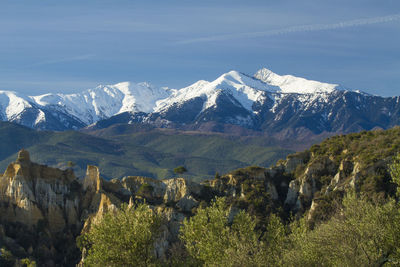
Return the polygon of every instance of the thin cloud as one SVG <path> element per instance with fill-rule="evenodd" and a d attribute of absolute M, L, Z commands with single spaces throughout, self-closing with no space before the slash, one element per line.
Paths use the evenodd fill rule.
<path fill-rule="evenodd" d="M 176 44 L 187 44 L 196 43 L 217 41 L 221 41 L 246 38 L 263 37 L 273 36 L 280 35 L 303 32 L 309 32 L 330 30 L 361 26 L 368 25 L 384 23 L 400 20 L 400 14 L 395 14 L 386 16 L 370 18 L 353 20 L 340 22 L 331 24 L 323 24 L 303 25 L 274 30 L 254 32 L 220 35 L 189 39 L 176 42 Z"/>
<path fill-rule="evenodd" d="M 90 59 L 94 57 L 94 55 L 92 54 L 85 54 L 83 55 L 77 55 L 79 56 L 61 58 L 49 60 L 38 62 L 30 65 L 27 67 L 33 67 L 47 65 L 62 63 L 69 62 L 81 61 Z"/>

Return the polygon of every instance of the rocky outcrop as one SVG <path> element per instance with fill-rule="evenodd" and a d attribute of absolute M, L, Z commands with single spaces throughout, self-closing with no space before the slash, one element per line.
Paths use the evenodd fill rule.
<path fill-rule="evenodd" d="M 51 242 L 37 244 L 33 241 L 22 253 L 28 256 L 38 251 L 32 251 L 32 247 L 40 248 L 50 258 L 61 257 L 58 250 L 56 237 L 65 233 L 69 233 L 71 243 L 65 243 L 64 246 L 75 247 L 74 238 L 83 231 L 87 231 L 93 223 L 98 223 L 105 213 L 118 209 L 123 202 L 133 205 L 135 201 L 145 201 L 166 218 L 168 222 L 163 231 L 163 240 L 157 243 L 157 253 L 160 257 L 164 257 L 171 242 L 176 242 L 180 225 L 184 218 L 191 214 L 202 199 L 201 195 L 204 185 L 191 182 L 183 178 L 166 179 L 160 181 L 143 177 L 126 177 L 121 180 L 115 180 L 107 181 L 101 178 L 98 167 L 88 165 L 86 175 L 82 180 L 77 179 L 71 169 L 61 170 L 30 162 L 29 151 L 21 150 L 16 161 L 10 164 L 0 179 L 0 226 L 5 225 L 1 239 L 7 239 L 9 234 L 15 236 L 15 231 L 20 232 L 24 230 L 35 236 L 37 232 L 46 234 Z M 10 225 L 15 225 L 14 232 L 8 231 Z M 71 259 L 67 260 L 72 263 Z"/>
<path fill-rule="evenodd" d="M 101 185 L 100 174 L 97 166 L 88 165 L 86 175 L 83 181 L 83 190 L 88 191 L 95 192 L 99 192 L 101 188 Z"/>
<path fill-rule="evenodd" d="M 28 151 L 21 150 L 16 161 L 10 164 L 0 179 L 0 223 L 3 227 L 4 233 L 0 240 L 6 240 L 6 244 L 11 244 L 8 240 L 12 238 L 19 241 L 10 247 L 18 248 L 18 254 L 27 256 L 38 255 L 49 266 L 55 265 L 56 261 L 62 262 L 68 261 L 78 255 L 74 249 L 75 236 L 79 233 L 82 224 L 80 216 L 82 211 L 81 202 L 82 197 L 81 187 L 72 170 L 62 170 L 31 162 Z"/>
<path fill-rule="evenodd" d="M 198 200 L 195 198 L 199 198 L 204 185 L 192 182 L 183 178 L 178 178 L 159 180 L 155 180 L 150 178 L 129 176 L 130 177 L 124 177 L 121 181 L 121 187 L 116 190 L 114 188 L 114 192 L 119 192 L 126 195 L 133 196 L 140 199 L 144 198 L 151 204 L 159 204 L 163 203 L 173 205 L 179 210 L 183 212 L 190 213 L 192 209 L 198 206 Z"/>
<path fill-rule="evenodd" d="M 79 208 L 80 196 L 71 190 L 77 182 L 76 178 L 71 170 L 61 170 L 37 164 L 30 162 L 29 152 L 21 150 L 16 161 L 9 165 L 1 179 L 0 184 L 0 204 L 1 222 L 7 222 L 22 223 L 30 227 L 36 226 L 39 221 L 44 221 L 48 224 L 50 232 L 57 232 L 63 230 L 66 226 L 79 225 Z"/>
<path fill-rule="evenodd" d="M 286 172 L 290 173 L 295 171 L 296 169 L 297 168 L 302 166 L 306 163 L 307 163 L 310 157 L 310 153 L 307 151 L 303 152 L 300 152 L 295 154 L 289 155 L 282 165 L 284 166 Z"/>

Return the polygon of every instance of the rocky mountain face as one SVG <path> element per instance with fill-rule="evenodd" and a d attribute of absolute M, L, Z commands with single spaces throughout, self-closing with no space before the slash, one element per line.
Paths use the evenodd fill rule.
<path fill-rule="evenodd" d="M 214 81 L 199 81 L 187 87 L 179 89 L 157 88 L 147 83 L 136 84 L 127 82 L 90 89 L 81 93 L 67 95 L 59 94 L 47 94 L 39 96 L 25 96 L 12 92 L 0 91 L 0 118 L 34 128 L 46 130 L 56 130 L 77 129 L 88 126 L 92 129 L 98 129 L 119 123 L 132 123 L 151 124 L 155 126 L 194 130 L 204 129 L 205 124 L 214 123 L 223 125 L 210 130 L 217 131 L 224 131 L 225 125 L 233 125 L 283 138 L 304 137 L 328 133 L 346 133 L 377 128 L 390 128 L 400 123 L 400 97 L 382 97 L 370 95 L 359 91 L 348 90 L 336 84 L 323 83 L 289 75 L 279 75 L 265 68 L 260 70 L 253 76 L 234 71 L 223 74 Z"/>
<path fill-rule="evenodd" d="M 116 209 L 123 203 L 131 205 L 145 200 L 153 209 L 165 218 L 165 224 L 155 246 L 155 254 L 162 259 L 168 258 L 171 248 L 179 243 L 178 235 L 181 222 L 186 218 L 195 214 L 198 207 L 208 205 L 212 199 L 218 196 L 225 196 L 233 215 L 240 209 L 245 209 L 263 222 L 272 211 L 286 220 L 293 214 L 302 215 L 306 213 L 310 225 L 328 219 L 345 193 L 352 190 L 377 199 L 394 194 L 395 188 L 391 182 L 388 168 L 393 156 L 400 150 L 400 127 L 385 131 L 376 131 L 333 137 L 305 151 L 290 155 L 270 168 L 250 167 L 236 170 L 232 172 L 201 183 L 195 183 L 183 178 L 159 180 L 135 176 L 129 176 L 109 181 L 102 179 L 97 166 L 88 166 L 85 179 L 77 179 L 71 170 L 61 170 L 37 164 L 31 162 L 27 151 L 21 150 L 16 161 L 10 164 L 0 179 L 0 244 L 12 252 L 17 259 L 33 258 L 43 266 L 73 266 L 83 257 L 76 247 L 75 239 L 81 232 L 85 232 L 93 223 L 97 223 L 106 212 Z"/>
<path fill-rule="evenodd" d="M 224 74 L 212 82 L 200 81 L 188 87 L 177 90 L 172 90 L 168 98 L 158 101 L 156 106 L 151 113 L 126 112 L 98 122 L 88 127 L 90 129 L 101 129 L 117 123 L 148 123 L 161 127 L 197 130 L 225 131 L 227 125 L 232 125 L 274 136 L 282 139 L 289 138 L 302 139 L 318 135 L 337 133 L 347 133 L 376 128 L 386 129 L 399 124 L 400 112 L 400 97 L 382 97 L 370 95 L 359 91 L 350 91 L 338 85 L 318 82 L 288 75 L 281 76 L 263 68 L 254 77 L 234 71 Z M 210 128 L 210 123 L 217 125 Z"/>

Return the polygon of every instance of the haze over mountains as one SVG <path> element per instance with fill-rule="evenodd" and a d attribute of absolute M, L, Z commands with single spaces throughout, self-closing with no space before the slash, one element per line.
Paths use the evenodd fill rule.
<path fill-rule="evenodd" d="M 375 96 L 359 91 L 351 91 L 339 85 L 319 82 L 289 75 L 278 75 L 265 68 L 260 70 L 253 76 L 235 71 L 231 71 L 210 82 L 201 80 L 185 88 L 177 89 L 157 88 L 148 83 L 137 83 L 124 82 L 113 85 L 101 86 L 74 94 L 48 94 L 37 96 L 28 96 L 8 91 L 0 91 L 0 119 L 21 124 L 33 128 L 43 130 L 59 130 L 77 129 L 89 126 L 95 129 L 107 127 L 116 123 L 144 123 L 162 127 L 182 129 L 217 131 L 226 131 L 226 125 L 235 125 L 241 128 L 258 131 L 281 138 L 299 138 L 326 133 L 344 133 L 377 128 L 388 128 L 400 123 L 400 97 L 386 97 Z"/>

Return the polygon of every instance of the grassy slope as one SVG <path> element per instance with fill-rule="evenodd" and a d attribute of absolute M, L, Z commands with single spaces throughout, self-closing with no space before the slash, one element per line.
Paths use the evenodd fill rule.
<path fill-rule="evenodd" d="M 190 171 L 183 176 L 197 180 L 212 178 L 216 172 L 224 173 L 236 168 L 252 165 L 269 166 L 287 155 L 290 151 L 274 146 L 262 139 L 242 140 L 238 137 L 232 137 L 215 134 L 201 134 L 167 133 L 154 129 L 129 133 L 116 134 L 105 138 L 72 131 L 62 132 L 39 132 L 13 124 L 0 123 L 0 142 L 2 146 L 0 154 L 0 170 L 4 170 L 9 163 L 15 160 L 18 150 L 24 148 L 30 151 L 32 160 L 44 164 L 65 168 L 68 161 L 76 162 L 75 170 L 79 176 L 83 176 L 87 163 L 99 166 L 102 174 L 107 178 L 116 178 L 128 175 L 142 175 L 161 179 L 174 176 L 172 171 L 176 166 L 183 165 Z"/>
<path fill-rule="evenodd" d="M 329 157 L 333 159 L 338 163 L 344 159 L 355 160 L 363 164 L 363 166 L 368 167 L 372 166 L 378 161 L 386 159 L 390 159 L 400 151 L 400 127 L 399 126 L 386 130 L 363 131 L 359 133 L 355 133 L 344 135 L 340 135 L 329 138 L 317 145 L 313 145 L 309 150 L 313 153 L 314 157 Z"/>

